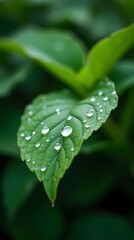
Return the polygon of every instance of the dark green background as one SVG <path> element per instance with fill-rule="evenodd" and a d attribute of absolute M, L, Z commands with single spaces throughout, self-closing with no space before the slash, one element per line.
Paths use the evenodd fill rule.
<path fill-rule="evenodd" d="M 19 153 L 16 142 L 16 135 L 20 122 L 21 115 L 25 106 L 34 98 L 41 93 L 47 93 L 65 88 L 66 86 L 37 64 L 32 62 L 30 72 L 24 75 L 20 84 L 16 85 L 12 90 L 5 95 L 0 95 L 0 183 L 0 238 L 12 240 L 35 240 L 39 239 L 56 240 L 120 240 L 134 240 L 134 124 L 134 48 L 132 48 L 116 65 L 109 74 L 110 77 L 115 83 L 119 97 L 119 104 L 117 108 L 111 115 L 107 123 L 90 138 L 84 144 L 79 155 L 75 158 L 73 163 L 70 168 L 66 173 L 59 186 L 57 200 L 54 208 L 52 208 L 50 203 L 46 196 L 43 185 L 38 183 L 35 176 L 29 171 L 23 162 L 21 162 Z M 56 0 L 16 0 L 6 1 L 2 0 L 0 3 L 0 37 L 8 36 L 14 32 L 32 26 L 40 27 L 44 29 L 53 29 L 68 30 L 72 32 L 83 41 L 88 50 L 99 40 L 105 37 L 114 31 L 127 26 L 134 21 L 134 0 L 115 0 L 111 1 L 101 0 Z M 3 51 L 0 54 L 0 91 L 2 91 L 2 82 L 5 76 L 10 76 L 14 70 L 30 61 L 26 59 Z"/>

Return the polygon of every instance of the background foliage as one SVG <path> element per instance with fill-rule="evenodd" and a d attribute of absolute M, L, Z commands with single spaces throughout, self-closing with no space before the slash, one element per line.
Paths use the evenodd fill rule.
<path fill-rule="evenodd" d="M 65 84 L 59 81 L 52 75 L 37 63 L 13 53 L 8 53 L 4 51 L 0 51 L 0 144 L 1 173 L 0 210 L 1 214 L 0 219 L 0 223 L 1 239 L 25 240 L 44 239 L 59 239 L 76 240 L 91 239 L 95 240 L 104 239 L 134 239 L 134 152 L 133 148 L 134 140 L 134 113 L 133 109 L 134 95 L 134 48 L 132 48 L 121 61 L 117 63 L 109 74 L 110 79 L 115 82 L 116 87 L 119 97 L 119 105 L 102 128 L 91 136 L 83 146 L 80 153 L 75 159 L 69 170 L 65 175 L 59 187 L 58 197 L 56 201 L 56 206 L 52 208 L 45 194 L 43 187 L 37 181 L 35 177 L 20 160 L 20 156 L 16 142 L 16 134 L 20 123 L 20 119 L 24 108 L 33 98 L 42 93 L 47 93 L 66 88 Z M 29 27 L 69 31 L 76 35 L 80 39 L 84 48 L 89 50 L 91 46 L 99 40 L 111 33 L 132 23 L 134 19 L 134 0 L 116 0 L 112 1 L 100 0 L 67 1 L 61 0 L 21 0 L 3 1 L 0 1 L 0 37 L 6 37 L 13 33 L 22 29 L 28 29 Z"/>

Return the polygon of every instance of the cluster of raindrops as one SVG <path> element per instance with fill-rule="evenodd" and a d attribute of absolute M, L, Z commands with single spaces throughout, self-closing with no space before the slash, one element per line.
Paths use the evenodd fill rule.
<path fill-rule="evenodd" d="M 84 126 L 87 130 L 90 128 L 91 128 L 91 119 L 95 119 L 92 117 L 96 117 L 98 121 L 102 121 L 103 117 L 102 113 L 104 112 L 103 105 L 105 106 L 107 101 L 109 101 L 109 97 L 107 95 L 106 96 L 102 90 L 99 90 L 97 94 L 95 96 L 91 96 L 90 99 L 89 99 L 92 106 L 91 107 L 86 113 L 84 118 L 82 122 L 83 122 Z M 66 119 L 68 123 L 66 126 L 64 126 L 60 133 L 62 137 L 66 138 L 68 137 L 72 134 L 73 130 L 73 128 L 68 124 L 73 120 L 73 116 L 69 114 Z M 40 124 L 41 124 L 41 129 L 39 130 L 42 135 L 43 133 L 43 139 L 48 143 L 50 140 L 54 138 L 54 135 L 51 136 L 49 133 L 50 133 L 49 125 L 46 125 L 43 120 Z M 25 134 L 23 132 L 19 135 L 23 138 L 27 141 L 28 141 L 33 137 L 34 137 L 37 131 L 34 131 L 30 134 Z M 27 121 L 30 125 L 31 120 L 32 122 L 32 117 L 34 114 L 32 110 L 33 109 L 29 107 Z M 56 142 L 53 146 L 54 150 L 58 152 L 60 151 L 62 147 L 62 143 L 59 141 L 60 142 Z M 35 143 L 35 149 L 42 150 L 43 146 L 39 139 L 39 141 Z M 31 162 L 33 165 L 33 169 L 35 170 L 34 166 L 35 164 L 35 160 L 31 161 L 33 160 L 29 158 L 27 158 L 26 162 Z M 45 165 L 41 165 L 40 170 L 42 172 L 46 171 L 47 167 Z M 55 112 L 57 115 L 61 114 L 61 110 L 58 106 L 55 110 Z M 116 92 L 114 90 L 112 93 L 113 97 L 113 101 L 115 101 L 114 99 L 114 95 L 116 95 Z M 76 148 L 72 147 L 71 146 L 70 150 L 72 153 L 75 149 Z M 35 155 L 37 155 L 37 150 L 36 150 L 34 154 Z M 97 109 L 97 117 L 96 114 L 96 107 Z"/>

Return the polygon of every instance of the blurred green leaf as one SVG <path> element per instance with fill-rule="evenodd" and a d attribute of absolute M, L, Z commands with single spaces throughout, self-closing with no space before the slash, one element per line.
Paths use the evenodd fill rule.
<path fill-rule="evenodd" d="M 4 97 L 9 95 L 9 94 L 15 86 L 24 81 L 25 81 L 29 72 L 29 66 L 25 65 L 27 66 L 21 66 L 21 68 L 17 70 L 12 73 L 8 73 L 4 71 L 0 67 L 0 97 Z"/>
<path fill-rule="evenodd" d="M 114 68 L 110 75 L 110 80 L 111 78 L 114 82 L 116 87 L 116 89 L 119 95 L 122 95 L 125 91 L 134 86 L 134 61 L 130 60 L 125 60 L 127 61 L 123 61 L 117 64 Z"/>
<path fill-rule="evenodd" d="M 85 240 L 89 239 L 94 240 L 120 240 L 118 239 L 125 240 L 133 240 L 134 238 L 134 232 L 133 228 L 129 223 L 127 220 L 115 215 L 107 214 L 101 214 L 97 215 L 98 214 L 91 216 L 86 216 L 81 218 L 76 221 L 72 229 L 71 236 L 67 239 L 70 240 Z"/>
<path fill-rule="evenodd" d="M 14 162 L 7 165 L 3 177 L 2 185 L 3 193 L 3 202 L 5 206 L 7 213 L 7 214 L 9 217 L 13 217 L 18 209 L 29 196 L 31 193 L 37 182 L 37 181 L 34 175 L 30 172 L 29 172 L 24 164 L 20 164 L 19 162 Z"/>
<path fill-rule="evenodd" d="M 35 172 L 39 180 L 43 182 L 47 194 L 52 203 L 55 199 L 58 185 L 60 180 L 70 165 L 75 155 L 77 155 L 80 149 L 84 139 L 86 139 L 104 123 L 108 117 L 112 109 L 114 109 L 117 105 L 117 96 L 112 83 L 106 79 L 104 79 L 98 83 L 88 97 L 79 102 L 77 98 L 68 91 L 54 93 L 44 96 L 40 96 L 35 100 L 31 106 L 26 108 L 18 134 L 18 144 L 20 148 L 22 160 L 25 160 L 30 170 Z"/>
<path fill-rule="evenodd" d="M 95 45 L 93 47 L 89 52 L 88 57 L 88 62 L 86 66 L 80 70 L 80 71 L 77 76 L 78 76 L 79 82 L 80 82 L 84 83 L 87 87 L 91 87 L 94 83 L 97 80 L 101 77 L 107 74 L 108 72 L 113 66 L 120 57 L 134 44 L 134 24 L 133 24 L 128 27 L 118 31 L 114 33 L 109 37 L 102 40 Z"/>
<path fill-rule="evenodd" d="M 9 38 L 1 38 L 0 43 L 0 49 L 5 50 L 23 55 L 33 59 L 37 61 L 57 76 L 62 80 L 73 86 L 77 87 L 75 76 L 75 72 L 77 71 L 84 65 L 86 57 L 85 56 L 85 49 L 80 41 L 70 33 L 63 32 L 59 31 L 45 30 L 39 30 L 35 28 L 25 29 L 15 34 Z"/>

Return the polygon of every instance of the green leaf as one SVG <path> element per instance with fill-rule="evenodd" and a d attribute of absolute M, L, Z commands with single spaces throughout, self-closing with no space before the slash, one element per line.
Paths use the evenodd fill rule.
<path fill-rule="evenodd" d="M 83 82 L 86 86 L 91 87 L 95 82 L 97 80 L 103 76 L 105 76 L 108 72 L 113 66 L 120 57 L 134 44 L 134 24 L 133 24 L 128 27 L 118 31 L 114 33 L 109 37 L 102 40 L 95 45 L 93 47 L 89 52 L 87 65 L 83 68 L 81 69 L 77 76 L 78 76 L 79 82 Z"/>
<path fill-rule="evenodd" d="M 26 108 L 18 134 L 18 144 L 20 148 L 22 160 L 25 160 L 30 170 L 35 172 L 39 180 L 44 182 L 43 183 L 48 196 L 52 202 L 55 201 L 58 184 L 63 175 L 70 165 L 74 157 L 79 151 L 84 139 L 86 139 L 106 121 L 112 109 L 114 109 L 117 105 L 117 96 L 112 83 L 106 79 L 104 79 L 98 83 L 86 99 L 80 101 L 68 91 L 59 92 L 37 97 L 32 104 Z"/>
<path fill-rule="evenodd" d="M 29 66 L 24 66 L 10 74 L 3 72 L 3 69 L 0 68 L 0 74 L 1 72 L 0 77 L 0 97 L 3 97 L 9 95 L 9 94 L 15 86 L 25 80 L 29 72 Z"/>
<path fill-rule="evenodd" d="M 120 240 L 118 239 L 125 240 L 133 240 L 134 238 L 134 232 L 133 228 L 129 223 L 128 221 L 122 218 L 115 215 L 109 214 L 98 214 L 91 216 L 86 216 L 81 218 L 76 221 L 72 229 L 71 236 L 67 239 L 70 240 L 85 240 L 89 239 L 98 240 Z"/>
<path fill-rule="evenodd" d="M 17 33 L 9 38 L 1 38 L 0 43 L 0 49 L 18 53 L 29 58 L 37 61 L 51 72 L 57 76 L 62 80 L 66 82 L 72 86 L 72 87 L 77 88 L 75 76 L 75 72 L 79 70 L 82 66 L 83 67 L 86 61 L 85 49 L 79 40 L 71 34 L 65 32 L 45 30 L 31 29 L 30 27 L 29 29 L 25 29 Z"/>
<path fill-rule="evenodd" d="M 14 162 L 10 164 L 9 164 L 5 170 L 3 177 L 2 185 L 3 191 L 3 200 L 7 213 L 7 215 L 12 218 L 18 209 L 22 204 L 29 196 L 31 193 L 37 182 L 35 176 L 26 169 L 26 167 L 18 162 Z"/>

